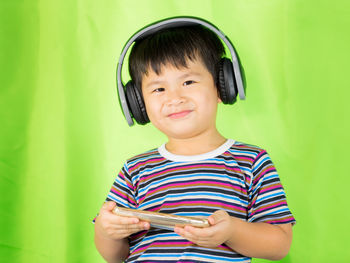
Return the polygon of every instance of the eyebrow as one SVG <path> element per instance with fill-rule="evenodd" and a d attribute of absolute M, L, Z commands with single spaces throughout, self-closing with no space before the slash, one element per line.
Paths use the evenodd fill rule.
<path fill-rule="evenodd" d="M 144 87 L 147 88 L 148 88 L 154 85 L 159 84 L 161 84 L 165 81 L 158 80 L 154 80 L 156 81 L 152 81 L 147 84 L 148 85 Z"/>
<path fill-rule="evenodd" d="M 188 72 L 190 73 L 186 73 L 182 75 L 179 77 L 177 78 L 179 79 L 188 78 L 186 77 L 193 76 L 201 76 L 201 74 L 196 72 Z"/>
<path fill-rule="evenodd" d="M 201 76 L 201 74 L 196 72 L 187 72 L 189 73 L 185 73 L 181 75 L 176 79 L 180 80 L 186 78 L 190 76 Z M 145 88 L 149 88 L 150 86 L 158 84 L 161 84 L 167 81 L 159 80 L 155 80 L 150 82 L 145 87 Z"/>

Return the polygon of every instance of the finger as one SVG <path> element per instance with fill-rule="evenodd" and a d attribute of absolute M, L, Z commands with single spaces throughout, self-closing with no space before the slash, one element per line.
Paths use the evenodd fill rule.
<path fill-rule="evenodd" d="M 186 227 L 175 227 L 174 230 L 174 232 L 186 238 L 191 238 L 192 236 L 191 232 L 188 231 L 189 227 L 185 228 Z"/>
<path fill-rule="evenodd" d="M 130 217 L 120 216 L 116 215 L 115 218 L 115 223 L 123 225 L 127 225 L 136 224 L 140 222 L 141 221 L 137 218 L 135 217 Z"/>
<path fill-rule="evenodd" d="M 210 238 L 208 234 L 206 233 L 204 233 L 200 232 L 204 230 L 205 229 L 189 226 L 185 226 L 184 228 L 180 228 L 178 231 L 179 234 L 185 238 L 193 242 L 197 243 L 203 240 L 206 240 Z"/>
<path fill-rule="evenodd" d="M 118 224 L 110 226 L 109 233 L 114 237 L 125 237 L 131 235 L 131 234 L 146 230 L 147 230 L 151 227 L 150 226 L 148 222 L 141 222 L 143 223 L 128 225 L 118 225 Z"/>
<path fill-rule="evenodd" d="M 221 221 L 225 219 L 228 215 L 226 211 L 222 210 L 218 210 L 213 213 L 213 214 L 208 217 L 208 222 L 209 220 L 210 225 L 214 225 L 219 223 Z"/>
<path fill-rule="evenodd" d="M 183 228 L 179 227 L 175 227 L 174 229 L 175 233 L 176 233 L 183 237 L 189 241 L 196 244 L 200 246 L 207 247 L 214 247 L 217 245 L 213 244 L 213 241 L 211 237 L 199 237 L 194 235 L 187 231 Z"/>
<path fill-rule="evenodd" d="M 177 233 L 177 234 L 182 236 L 184 233 L 184 229 L 181 227 L 174 227 L 174 232 Z"/>
<path fill-rule="evenodd" d="M 124 228 L 116 227 L 113 231 L 120 234 L 128 234 L 128 235 L 138 232 L 146 230 L 144 226 L 131 226 L 129 227 Z"/>
<path fill-rule="evenodd" d="M 115 230 L 111 236 L 112 238 L 119 239 L 123 238 L 128 237 L 133 234 L 137 233 L 141 231 L 144 231 L 144 229 L 118 229 L 120 230 Z"/>
<path fill-rule="evenodd" d="M 116 203 L 112 201 L 108 201 L 106 202 L 102 205 L 102 209 L 100 210 L 111 211 L 112 211 L 116 205 Z"/>
<path fill-rule="evenodd" d="M 211 227 L 203 228 L 199 228 L 191 226 L 185 226 L 184 229 L 185 231 L 198 238 L 208 238 L 212 237 L 213 233 Z"/>
<path fill-rule="evenodd" d="M 214 216 L 215 215 L 210 215 L 212 216 L 209 216 L 207 220 L 208 220 L 209 224 L 212 226 L 216 224 L 216 220 Z"/>
<path fill-rule="evenodd" d="M 212 243 L 211 239 L 203 239 L 197 236 L 195 236 L 188 232 L 184 230 L 183 231 L 183 232 L 180 231 L 182 237 L 183 237 L 189 241 L 196 244 L 200 246 L 207 247 L 211 247 L 214 246 L 210 243 Z"/>
<path fill-rule="evenodd" d="M 124 229 L 129 230 L 127 229 L 134 230 L 143 230 L 148 229 L 150 228 L 150 224 L 148 222 L 142 221 L 136 224 L 116 224 L 114 227 L 117 229 Z"/>
<path fill-rule="evenodd" d="M 194 243 L 196 243 L 197 239 L 196 241 L 195 239 L 191 233 L 187 231 L 183 228 L 179 227 L 175 227 L 174 230 L 174 232 L 188 240 Z"/>

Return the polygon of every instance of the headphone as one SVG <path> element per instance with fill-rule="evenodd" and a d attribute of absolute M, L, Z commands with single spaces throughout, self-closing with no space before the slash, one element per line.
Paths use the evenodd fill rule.
<path fill-rule="evenodd" d="M 219 67 L 219 72 L 217 77 L 219 94 L 220 98 L 224 104 L 234 104 L 236 101 L 237 94 L 239 94 L 240 100 L 245 100 L 245 95 L 246 85 L 244 71 L 233 45 L 229 39 L 215 26 L 209 22 L 199 18 L 185 16 L 187 17 L 174 17 L 158 21 L 147 26 L 141 29 L 131 36 L 131 37 L 124 46 L 118 62 L 116 75 L 117 79 L 117 85 L 119 101 L 121 107 L 124 115 L 130 127 L 134 124 L 133 118 L 139 124 L 143 125 L 149 122 L 145 106 L 141 92 L 130 79 L 124 87 L 122 80 L 121 74 L 123 62 L 126 54 L 130 46 L 136 41 L 161 30 L 161 29 L 184 26 L 195 25 L 201 25 L 213 31 L 227 46 L 231 54 L 231 59 L 225 57 L 220 60 Z"/>

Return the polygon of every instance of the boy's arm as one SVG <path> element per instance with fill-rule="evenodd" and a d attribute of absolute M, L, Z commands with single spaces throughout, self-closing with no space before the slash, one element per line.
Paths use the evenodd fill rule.
<path fill-rule="evenodd" d="M 266 223 L 252 223 L 241 220 L 237 218 L 231 217 L 231 226 L 232 224 L 231 236 L 225 243 L 234 250 L 241 254 L 256 258 L 263 258 L 271 260 L 279 260 L 283 258 L 288 254 L 292 240 L 292 224 L 288 224 L 274 225 Z"/>
<path fill-rule="evenodd" d="M 216 247 L 224 243 L 230 247 L 236 252 L 246 256 L 258 258 L 263 258 L 271 260 L 276 260 L 281 259 L 287 255 L 292 241 L 292 228 L 291 224 L 275 225 L 264 223 L 250 223 L 234 217 L 229 216 L 227 212 L 221 210 L 216 212 L 208 218 L 211 225 L 210 227 L 203 229 L 187 226 L 184 228 L 175 228 L 175 232 L 198 245 L 206 247 Z"/>
<path fill-rule="evenodd" d="M 129 253 L 129 246 L 128 242 L 126 238 L 118 240 L 114 240 L 105 237 L 97 230 L 95 225 L 95 235 L 94 242 L 95 240 L 95 245 L 98 251 L 102 256 L 108 263 L 117 263 L 121 262 L 125 259 L 126 259 Z"/>
<path fill-rule="evenodd" d="M 128 257 L 129 253 L 129 246 L 128 242 L 127 237 L 134 233 L 138 232 L 142 230 L 146 230 L 150 228 L 150 226 L 148 222 L 141 221 L 137 218 L 121 217 L 116 215 L 112 212 L 116 204 L 111 201 L 104 203 L 96 219 L 95 224 L 95 244 L 97 249 L 104 259 L 109 263 L 117 263 L 121 262 Z"/>

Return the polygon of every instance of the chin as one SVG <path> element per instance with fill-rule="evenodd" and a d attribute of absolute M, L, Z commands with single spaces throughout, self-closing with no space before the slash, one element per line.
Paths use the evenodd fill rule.
<path fill-rule="evenodd" d="M 179 129 L 173 129 L 170 131 L 168 130 L 163 132 L 167 135 L 167 136 L 176 139 L 188 139 L 193 137 L 201 133 L 199 129 L 198 131 L 198 128 L 193 128 L 179 127 Z"/>
<path fill-rule="evenodd" d="M 189 120 L 184 120 L 176 122 L 172 122 L 156 123 L 151 121 L 155 127 L 168 137 L 170 138 L 179 139 L 187 139 L 195 137 L 197 135 L 202 133 L 206 128 L 201 126 L 198 121 L 196 122 Z"/>

